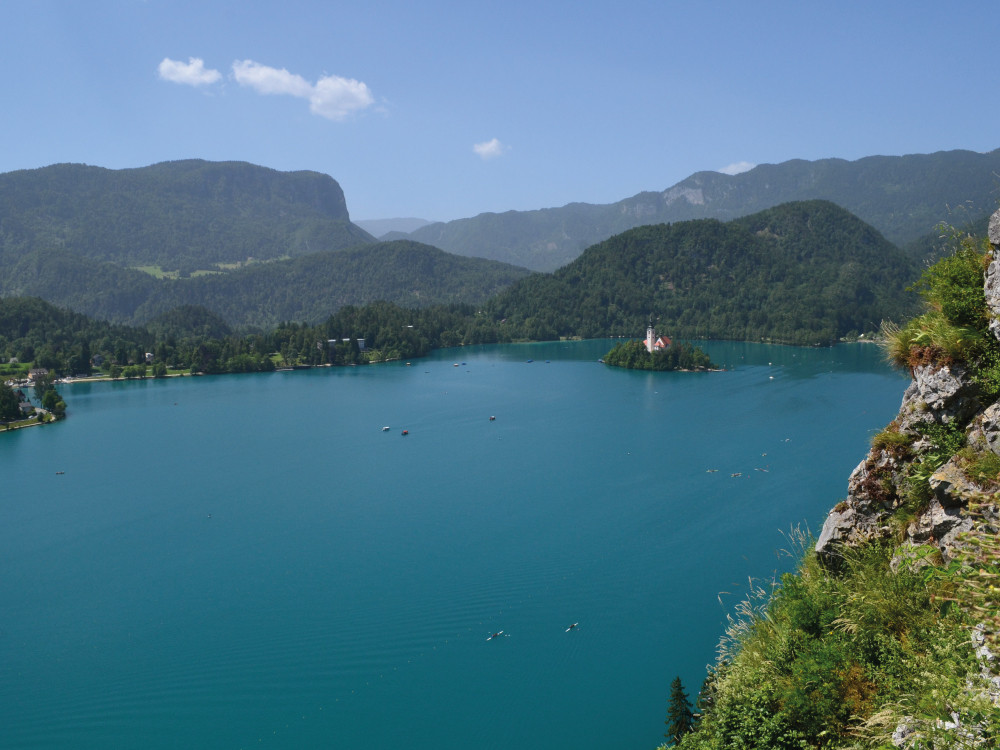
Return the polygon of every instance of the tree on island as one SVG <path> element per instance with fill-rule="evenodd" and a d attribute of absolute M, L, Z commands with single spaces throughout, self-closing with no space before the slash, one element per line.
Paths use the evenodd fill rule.
<path fill-rule="evenodd" d="M 603 359 L 606 364 L 631 369 L 662 371 L 683 370 L 699 370 L 718 369 L 704 351 L 688 342 L 675 342 L 666 347 L 650 353 L 642 340 L 632 340 L 625 342 L 618 342 Z"/>
<path fill-rule="evenodd" d="M 684 690 L 680 677 L 678 676 L 672 682 L 666 723 L 668 730 L 664 736 L 674 745 L 679 744 L 683 736 L 694 729 L 694 718 L 691 704 Z"/>

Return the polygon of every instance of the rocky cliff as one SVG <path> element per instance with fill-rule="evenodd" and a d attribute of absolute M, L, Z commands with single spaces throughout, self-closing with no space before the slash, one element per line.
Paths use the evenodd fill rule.
<path fill-rule="evenodd" d="M 973 532 L 996 534 L 1000 531 L 997 476 L 982 476 L 968 470 L 975 456 L 990 453 L 1000 458 L 1000 402 L 991 403 L 973 365 L 934 356 L 912 368 L 912 381 L 904 394 L 899 412 L 849 478 L 847 498 L 828 514 L 815 549 L 829 563 L 835 564 L 842 545 L 903 535 L 898 557 L 905 557 L 907 549 L 934 547 L 945 564 L 955 560 Z M 984 293 L 989 315 L 989 331 L 1000 340 L 1000 209 L 990 218 L 989 235 L 992 253 L 985 275 Z M 914 485 L 930 470 L 926 480 L 930 492 L 924 503 L 913 503 Z M 962 445 L 962 452 L 942 457 L 947 441 L 940 436 L 950 432 L 952 445 Z"/>
<path fill-rule="evenodd" d="M 968 512 L 970 501 L 990 522 L 995 533 L 997 525 L 997 506 L 993 488 L 982 486 L 963 472 L 963 459 L 957 455 L 951 457 L 926 479 L 933 495 L 913 519 L 903 516 L 911 471 L 921 458 L 929 455 L 936 447 L 925 429 L 935 425 L 960 427 L 965 433 L 967 446 L 1000 454 L 1000 403 L 984 408 L 978 396 L 978 387 L 964 367 L 954 365 L 936 366 L 932 364 L 915 368 L 912 382 L 905 392 L 898 416 L 887 429 L 906 439 L 887 444 L 878 441 L 849 477 L 847 498 L 829 513 L 816 546 L 817 552 L 829 562 L 835 563 L 841 545 L 871 540 L 892 538 L 901 522 L 904 539 L 902 548 L 930 545 L 937 549 L 945 563 L 953 560 L 963 534 L 972 531 L 973 521 Z"/>
<path fill-rule="evenodd" d="M 993 706 L 993 711 L 970 713 L 950 709 L 950 720 L 940 718 L 930 725 L 905 716 L 892 735 L 892 744 L 899 748 L 948 747 L 993 747 L 1000 704 L 1000 671 L 996 656 L 1000 632 L 997 561 L 1000 526 L 1000 403 L 996 399 L 996 356 L 987 354 L 961 361 L 934 347 L 928 330 L 909 340 L 912 383 L 906 389 L 897 417 L 873 441 L 872 449 L 849 477 L 847 498 L 830 511 L 815 548 L 824 565 L 836 570 L 846 550 L 873 541 L 893 544 L 892 568 L 926 569 L 927 580 L 945 577 L 937 571 L 956 571 L 961 583 L 945 595 L 979 621 L 970 634 L 980 674 L 967 676 L 966 691 Z M 998 210 L 990 219 L 988 265 L 983 276 L 986 338 L 994 352 L 1000 333 L 1000 215 Z M 941 311 L 932 304 L 924 325 L 931 328 Z M 972 339 L 976 332 L 969 330 L 960 334 Z M 942 738 L 933 739 L 933 729 L 942 733 Z"/>

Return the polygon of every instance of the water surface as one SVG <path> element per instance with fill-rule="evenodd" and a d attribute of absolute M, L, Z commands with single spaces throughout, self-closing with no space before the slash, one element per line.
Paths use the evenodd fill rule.
<path fill-rule="evenodd" d="M 871 438 L 896 413 L 906 381 L 883 366 L 874 347 L 856 345 L 817 350 L 711 342 L 702 345 L 728 371 L 708 374 L 627 372 L 597 364 L 609 341 L 448 349 L 423 360 L 366 367 L 66 386 L 69 417 L 64 423 L 0 435 L 0 746 L 7 748 L 307 748 L 653 748 L 661 741 L 670 681 L 680 674 L 693 700 L 732 606 L 744 595 L 748 576 L 764 577 L 791 564 L 776 554 L 793 524 L 818 529 Z"/>

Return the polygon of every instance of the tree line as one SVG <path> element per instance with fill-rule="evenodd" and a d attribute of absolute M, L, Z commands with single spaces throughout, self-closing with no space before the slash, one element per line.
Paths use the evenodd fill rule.
<path fill-rule="evenodd" d="M 185 370 L 208 374 L 262 371 L 283 367 L 354 364 L 423 356 L 436 348 L 501 341 L 499 328 L 470 305 L 456 304 L 411 309 L 383 301 L 361 306 L 344 306 L 317 326 L 287 321 L 268 332 L 236 333 L 218 316 L 202 307 L 184 306 L 152 320 L 148 326 L 136 327 L 115 325 L 60 308 L 36 298 L 0 298 L 0 375 L 6 378 L 26 374 L 29 365 L 47 369 L 58 377 L 92 375 L 96 370 L 118 376 L 164 375 L 169 370 Z"/>

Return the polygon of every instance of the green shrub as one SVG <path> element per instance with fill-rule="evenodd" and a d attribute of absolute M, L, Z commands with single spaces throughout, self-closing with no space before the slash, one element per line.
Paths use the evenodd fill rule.
<path fill-rule="evenodd" d="M 931 310 L 940 313 L 947 321 L 956 326 L 967 326 L 983 330 L 988 324 L 988 310 L 983 292 L 984 278 L 990 255 L 989 242 L 984 238 L 980 240 L 968 236 L 959 238 L 954 253 L 943 258 L 925 270 L 914 287 L 921 295 Z"/>
<path fill-rule="evenodd" d="M 926 269 L 914 287 L 924 299 L 927 311 L 901 327 L 891 322 L 882 322 L 881 339 L 887 359 L 896 366 L 910 368 L 930 364 L 945 365 L 957 362 L 974 363 L 997 355 L 1000 346 L 988 329 L 989 313 L 983 289 L 984 273 L 990 257 L 988 244 L 967 237 L 959 240 L 955 252 Z M 994 391 L 1000 395 L 1000 377 L 996 377 Z"/>
<path fill-rule="evenodd" d="M 897 573 L 890 568 L 891 546 L 866 545 L 846 550 L 844 563 L 836 572 L 823 568 L 804 536 L 798 536 L 797 545 L 803 549 L 797 572 L 783 576 L 775 588 L 756 586 L 731 621 L 714 674 L 711 703 L 695 733 L 680 744 L 684 748 L 790 748 L 881 747 L 904 716 L 899 695 L 913 696 L 905 702 L 910 715 L 936 716 L 958 704 L 954 691 L 929 690 L 929 683 L 956 687 L 976 665 L 971 650 L 960 646 L 968 641 L 969 616 L 950 605 L 943 582 L 904 565 Z M 859 731 L 866 739 L 857 745 Z"/>

